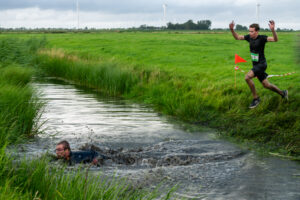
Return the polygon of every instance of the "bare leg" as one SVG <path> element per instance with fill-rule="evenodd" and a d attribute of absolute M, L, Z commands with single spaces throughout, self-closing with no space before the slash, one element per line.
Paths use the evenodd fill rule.
<path fill-rule="evenodd" d="M 272 84 L 266 79 L 262 81 L 262 83 L 264 87 L 277 93 L 282 96 L 285 94 L 276 86 Z"/>
<path fill-rule="evenodd" d="M 252 78 L 254 78 L 254 73 L 251 69 L 245 77 L 245 80 L 247 83 L 252 93 L 253 97 L 253 99 L 257 99 L 258 97 L 257 93 L 256 92 L 255 86 L 253 81 Z"/>

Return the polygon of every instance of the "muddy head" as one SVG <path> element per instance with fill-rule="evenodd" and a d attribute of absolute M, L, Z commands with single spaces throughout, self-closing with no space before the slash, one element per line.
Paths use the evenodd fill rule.
<path fill-rule="evenodd" d="M 64 141 L 59 142 L 56 146 L 55 152 L 57 156 L 57 158 L 62 159 L 68 160 L 70 159 L 70 155 L 71 151 L 69 143 L 67 141 L 63 140 Z"/>

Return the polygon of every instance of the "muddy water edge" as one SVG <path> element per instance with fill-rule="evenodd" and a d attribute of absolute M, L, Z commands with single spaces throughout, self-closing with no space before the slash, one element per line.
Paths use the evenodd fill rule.
<path fill-rule="evenodd" d="M 43 81 L 39 80 L 32 84 L 40 93 L 42 98 L 46 103 L 41 121 L 41 129 L 44 133 L 28 143 L 18 147 L 18 152 L 29 157 L 36 157 L 46 152 L 52 153 L 57 142 L 64 139 L 69 141 L 73 150 L 88 149 L 93 149 L 109 157 L 99 166 L 89 167 L 90 173 L 97 175 L 102 174 L 109 177 L 115 176 L 127 178 L 134 186 L 142 188 L 153 187 L 162 182 L 168 186 L 178 185 L 175 196 L 179 199 L 229 199 L 238 200 L 277 199 L 300 200 L 300 163 L 271 157 L 264 157 L 240 148 L 233 144 L 216 138 L 214 130 L 206 128 L 183 123 L 160 115 L 147 106 L 136 104 L 123 99 L 101 96 L 93 91 L 78 87 L 69 83 L 50 78 Z"/>

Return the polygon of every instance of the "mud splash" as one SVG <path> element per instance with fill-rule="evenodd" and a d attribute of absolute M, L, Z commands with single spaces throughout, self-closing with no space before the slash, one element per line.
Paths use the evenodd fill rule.
<path fill-rule="evenodd" d="M 99 147 L 92 144 L 85 144 L 79 149 L 84 150 L 94 150 L 111 158 L 103 161 L 101 165 L 97 167 L 102 172 L 108 176 L 126 177 L 135 187 L 142 188 L 148 188 L 163 182 L 165 185 L 172 186 L 177 183 L 179 187 L 176 192 L 177 198 L 198 199 L 229 199 L 238 200 L 243 199 L 247 200 L 262 199 L 299 199 L 300 195 L 298 189 L 300 185 L 300 181 L 296 174 L 300 172 L 299 165 L 293 162 L 280 160 L 273 158 L 259 157 L 251 152 L 245 151 L 228 144 L 215 140 L 175 140 L 171 141 L 166 141 L 144 147 L 134 148 L 126 148 L 112 149 L 108 147 Z M 97 174 L 96 169 L 92 171 Z"/>
<path fill-rule="evenodd" d="M 211 141 L 187 140 L 183 141 L 179 141 L 161 142 L 155 146 L 151 146 L 143 148 L 142 147 L 130 149 L 126 149 L 122 148 L 116 150 L 109 148 L 101 148 L 94 145 L 86 144 L 78 149 L 83 150 L 92 150 L 96 151 L 102 155 L 108 157 L 106 160 L 102 159 L 100 164 L 101 166 L 122 165 L 130 166 L 135 167 L 146 167 L 153 168 L 167 166 L 184 166 L 196 164 L 202 164 L 212 162 L 222 162 L 227 161 L 241 157 L 245 155 L 247 152 L 235 149 L 225 152 L 220 150 L 214 149 L 215 152 L 209 151 L 208 143 L 213 144 Z"/>

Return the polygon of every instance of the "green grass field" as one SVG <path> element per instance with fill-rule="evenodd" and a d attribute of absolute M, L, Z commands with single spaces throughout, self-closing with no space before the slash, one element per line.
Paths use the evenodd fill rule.
<path fill-rule="evenodd" d="M 251 67 L 248 42 L 234 40 L 230 32 L 216 33 L 170 32 L 147 33 L 143 32 L 105 32 L 87 34 L 81 33 L 55 34 L 13 34 L 13 37 L 29 38 L 34 37 L 46 37 L 48 43 L 45 50 L 40 52 L 41 56 L 35 63 L 49 75 L 61 77 L 74 81 L 82 85 L 96 88 L 103 93 L 107 93 L 111 95 L 120 95 L 150 104 L 159 111 L 190 122 L 209 124 L 210 126 L 218 128 L 225 136 L 233 136 L 244 141 L 254 141 L 268 148 L 286 153 L 300 155 L 300 127 L 299 112 L 300 98 L 299 87 L 300 79 L 299 75 L 300 69 L 297 63 L 297 32 L 287 33 L 278 33 L 279 42 L 266 44 L 265 54 L 268 64 L 267 74 L 284 74 L 290 72 L 297 72 L 291 76 L 270 78 L 270 82 L 277 85 L 281 89 L 289 89 L 289 102 L 284 102 L 279 95 L 263 88 L 257 79 L 255 81 L 256 87 L 262 100 L 261 105 L 252 111 L 247 108 L 252 99 L 250 91 L 244 80 L 244 74 L 237 71 L 237 88 L 234 87 L 234 58 L 235 52 L 249 62 L 238 65 L 247 72 Z M 270 35 L 270 32 L 260 33 Z M 7 37 L 3 33 L 0 37 Z"/>
<path fill-rule="evenodd" d="M 261 105 L 253 110 L 249 110 L 248 106 L 252 99 L 249 89 L 245 82 L 243 73 L 237 71 L 237 88 L 234 88 L 234 58 L 235 52 L 249 62 L 238 65 L 247 72 L 251 67 L 248 42 L 234 40 L 230 32 L 217 34 L 172 33 L 165 32 L 153 33 L 125 33 L 106 32 L 95 34 L 50 34 L 46 35 L 48 43 L 47 48 L 52 50 L 42 52 L 43 56 L 38 62 L 42 68 L 50 74 L 72 80 L 86 86 L 98 88 L 101 92 L 113 95 L 121 95 L 151 104 L 159 111 L 191 122 L 208 124 L 219 129 L 226 136 L 233 136 L 244 141 L 253 141 L 273 150 L 296 155 L 300 154 L 300 122 L 299 118 L 300 98 L 300 79 L 299 75 L 300 69 L 296 62 L 297 33 L 279 33 L 279 42 L 266 44 L 265 54 L 268 64 L 267 74 L 284 74 L 290 72 L 297 72 L 291 76 L 270 78 L 270 81 L 281 89 L 289 89 L 290 102 L 284 102 L 279 95 L 263 88 L 259 81 L 255 80 L 256 87 L 262 100 Z M 271 35 L 267 32 L 262 34 Z M 28 34 L 21 37 L 28 37 Z"/>

